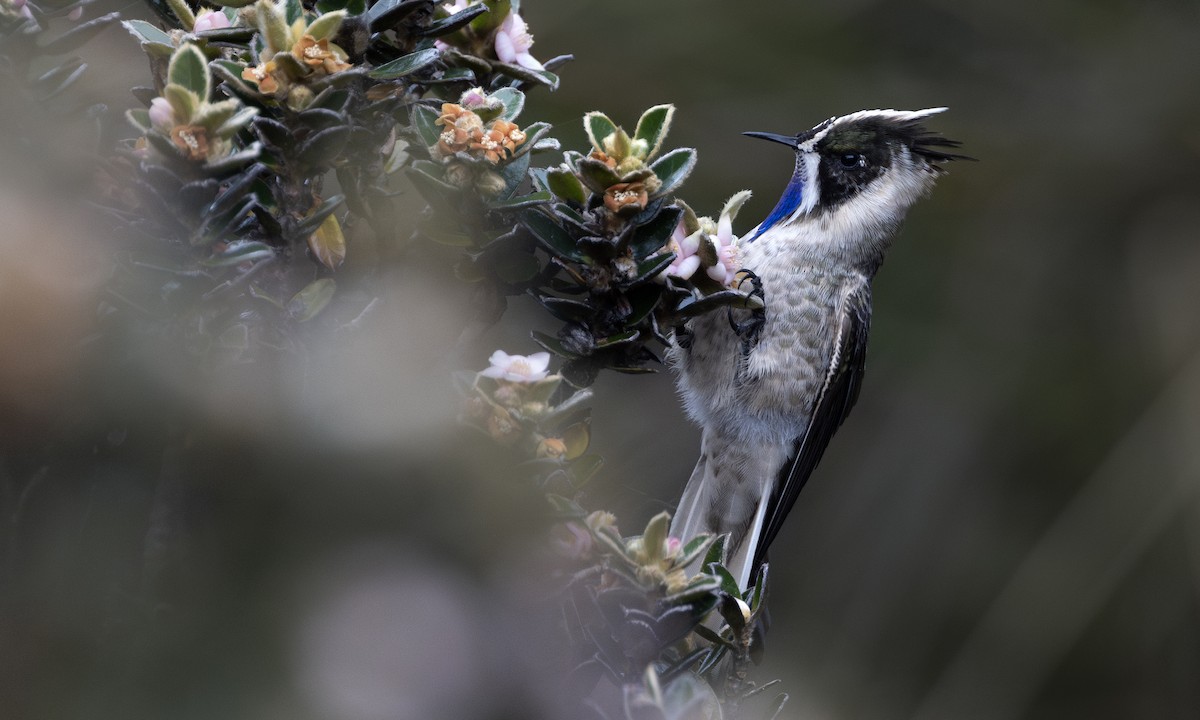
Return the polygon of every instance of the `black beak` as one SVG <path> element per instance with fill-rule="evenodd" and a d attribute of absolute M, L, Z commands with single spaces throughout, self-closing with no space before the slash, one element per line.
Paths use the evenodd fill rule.
<path fill-rule="evenodd" d="M 743 135 L 766 140 L 783 144 L 795 149 L 798 145 L 797 136 L 793 135 L 783 135 L 771 133 L 759 132 L 744 132 Z"/>

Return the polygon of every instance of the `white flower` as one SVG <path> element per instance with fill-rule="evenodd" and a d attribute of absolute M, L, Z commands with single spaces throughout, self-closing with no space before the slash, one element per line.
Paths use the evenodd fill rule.
<path fill-rule="evenodd" d="M 149 109 L 149 116 L 151 124 L 154 128 L 163 132 L 168 132 L 175 124 L 174 112 L 169 102 L 165 98 L 159 97 L 155 97 L 151 102 Z"/>
<path fill-rule="evenodd" d="M 199 32 L 209 30 L 229 28 L 231 24 L 228 18 L 223 12 L 209 9 L 205 9 L 196 14 L 195 22 L 193 28 L 193 32 Z"/>
<path fill-rule="evenodd" d="M 508 15 L 497 30 L 495 38 L 495 49 L 497 56 L 502 62 L 519 65 L 526 68 L 539 71 L 544 69 L 543 65 L 529 54 L 529 50 L 533 43 L 533 38 L 527 31 L 527 26 L 525 22 L 517 13 L 513 12 Z"/>
<path fill-rule="evenodd" d="M 539 352 L 529 356 L 513 355 L 497 350 L 489 357 L 490 367 L 482 371 L 479 375 L 518 383 L 532 383 L 541 381 L 547 377 L 550 358 L 549 352 Z"/>

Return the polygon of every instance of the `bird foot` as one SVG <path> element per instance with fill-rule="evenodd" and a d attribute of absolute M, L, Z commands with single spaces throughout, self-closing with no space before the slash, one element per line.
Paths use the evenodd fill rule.
<path fill-rule="evenodd" d="M 749 316 L 743 321 L 736 320 L 731 306 L 728 317 L 731 329 L 738 335 L 742 342 L 742 355 L 746 357 L 758 343 L 766 319 L 765 308 L 751 310 Z M 761 281 L 757 275 L 751 271 L 742 269 L 739 273 L 737 289 L 741 290 L 744 283 L 751 282 L 751 289 L 747 296 L 759 298 L 765 306 L 765 293 Z"/>

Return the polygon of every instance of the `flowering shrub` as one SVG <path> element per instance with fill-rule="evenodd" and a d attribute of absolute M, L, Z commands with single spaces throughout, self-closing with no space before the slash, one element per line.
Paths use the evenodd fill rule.
<path fill-rule="evenodd" d="M 462 422 L 506 451 L 550 509 L 546 546 L 558 554 L 567 636 L 584 686 L 613 685 L 623 700 L 617 711 L 632 717 L 735 716 L 741 701 L 755 690 L 744 670 L 758 651 L 767 584 L 765 570 L 752 588 L 740 588 L 723 566 L 723 538 L 668 538 L 669 515 L 655 515 L 638 535 L 622 535 L 612 514 L 584 507 L 583 486 L 595 477 L 602 460 L 590 450 L 589 388 L 601 370 L 652 373 L 675 328 L 696 314 L 762 308 L 762 300 L 740 289 L 738 241 L 732 225 L 749 192 L 736 193 L 714 219 L 697 216 L 678 195 L 697 162 L 696 150 L 667 146 L 676 108 L 666 103 L 647 109 L 629 132 L 599 110 L 581 114 L 589 145 L 564 149 L 547 123 L 527 118 L 527 92 L 559 87 L 558 70 L 570 56 L 538 60 L 517 0 L 265 0 L 197 10 L 183 0 L 148 0 L 165 25 L 130 19 L 122 24 L 149 58 L 152 78 L 124 115 L 136 132 L 99 171 L 104 209 L 133 240 L 112 292 L 140 310 L 139 327 L 185 346 L 200 368 L 255 362 L 281 354 L 314 352 L 305 330 L 316 325 L 352 333 L 357 320 L 380 301 L 363 246 L 403 250 L 418 262 L 452 264 L 461 290 L 481 298 L 481 320 L 494 323 L 509 296 L 530 295 L 560 324 L 556 332 L 531 334 L 541 352 L 514 356 L 497 349 L 485 370 L 461 376 Z M 0 0 L 0 30 L 17 39 L 40 30 L 46 5 Z M 77 78 L 83 63 L 69 61 L 29 84 L 40 94 L 61 92 Z M 110 15 L 79 25 L 38 47 L 63 52 L 116 19 Z M 411 187 L 429 206 L 418 218 L 403 218 L 394 197 Z M 55 12 L 68 17 L 83 5 L 63 5 Z"/>

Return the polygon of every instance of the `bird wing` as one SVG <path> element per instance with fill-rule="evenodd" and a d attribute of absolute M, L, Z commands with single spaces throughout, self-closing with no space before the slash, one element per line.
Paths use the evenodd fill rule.
<path fill-rule="evenodd" d="M 767 549 L 777 534 L 802 489 L 821 458 L 830 440 L 847 416 L 857 399 L 863 375 L 871 313 L 871 294 L 869 281 L 863 277 L 860 282 L 850 288 L 843 298 L 832 353 L 823 384 L 817 396 L 806 431 L 794 443 L 791 459 L 782 466 L 767 508 L 762 532 L 751 567 L 754 576 L 764 559 Z"/>

